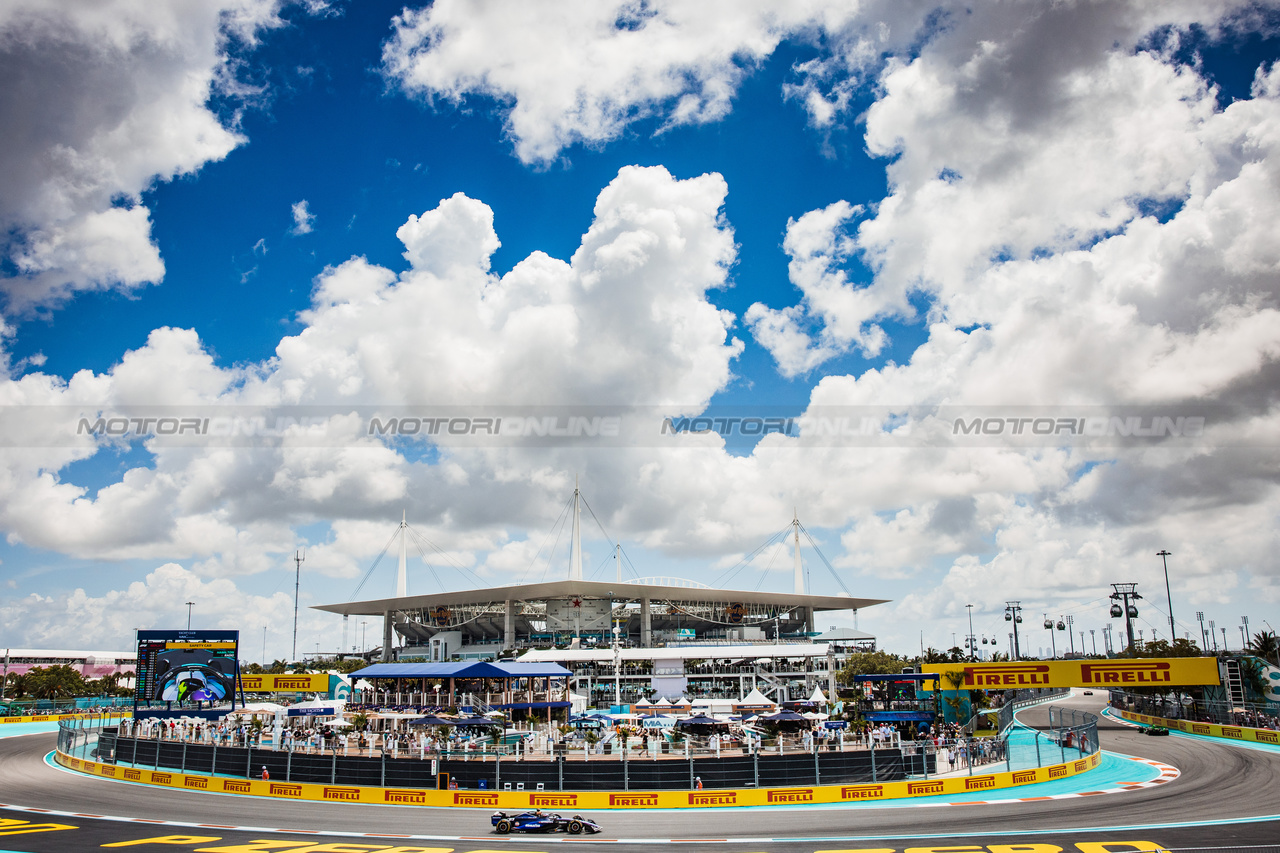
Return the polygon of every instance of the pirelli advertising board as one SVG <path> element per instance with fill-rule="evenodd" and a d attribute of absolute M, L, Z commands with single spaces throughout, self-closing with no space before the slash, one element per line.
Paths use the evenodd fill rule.
<path fill-rule="evenodd" d="M 241 674 L 240 679 L 243 691 L 248 692 L 307 692 L 326 693 L 329 689 L 329 676 L 326 672 L 319 674 Z"/>
<path fill-rule="evenodd" d="M 941 675 L 959 671 L 964 673 L 964 681 L 959 689 L 1000 689 L 1033 688 L 1176 686 L 1220 685 L 1218 663 L 1215 658 L 1140 658 L 1136 659 L 1103 659 L 1028 661 L 993 663 L 959 663 L 927 664 L 922 667 L 923 673 Z"/>
<path fill-rule="evenodd" d="M 55 760 L 72 771 L 144 784 L 198 791 L 247 795 L 279 799 L 456 808 L 519 810 L 538 808 L 569 811 L 577 809 L 644 808 L 671 809 L 869 802 L 997 790 L 1066 778 L 1097 768 L 1101 755 L 1097 753 L 1045 767 L 938 778 L 872 783 L 766 788 L 660 791 L 543 791 L 410 789 L 220 777 L 95 762 L 58 753 Z"/>

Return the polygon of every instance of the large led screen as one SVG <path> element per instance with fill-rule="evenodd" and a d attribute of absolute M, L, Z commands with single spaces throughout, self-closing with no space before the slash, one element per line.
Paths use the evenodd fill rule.
<path fill-rule="evenodd" d="M 136 703 L 167 702 L 181 706 L 233 701 L 238 667 L 238 631 L 138 631 L 138 661 L 135 699 Z"/>

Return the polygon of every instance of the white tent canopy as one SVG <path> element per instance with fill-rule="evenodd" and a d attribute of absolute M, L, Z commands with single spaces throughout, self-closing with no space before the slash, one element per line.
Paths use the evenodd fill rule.
<path fill-rule="evenodd" d="M 777 707 L 777 704 L 765 696 L 757 689 L 753 688 L 751 692 L 743 699 L 735 704 L 735 707 L 745 706 L 752 707 L 762 706 Z"/>
<path fill-rule="evenodd" d="M 820 687 L 816 687 L 813 694 L 808 701 L 820 704 L 828 704 L 828 699 L 824 694 Z"/>

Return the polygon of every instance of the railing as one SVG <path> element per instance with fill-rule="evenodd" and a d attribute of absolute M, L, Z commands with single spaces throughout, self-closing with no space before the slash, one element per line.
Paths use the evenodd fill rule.
<path fill-rule="evenodd" d="M 999 730 L 1002 735 L 1014 724 L 1014 712 L 1021 708 L 1069 695 L 1071 690 L 1062 688 L 1046 689 L 1035 688 L 1011 691 L 1012 695 L 1006 694 L 1005 701 L 999 712 Z"/>
<path fill-rule="evenodd" d="M 1184 719 L 1190 721 L 1280 730 L 1280 717 L 1271 710 L 1272 706 L 1261 703 L 1231 703 L 1223 701 L 1195 700 L 1185 705 L 1167 697 L 1145 696 L 1112 690 L 1109 703 L 1116 707 L 1168 719 Z"/>
<path fill-rule="evenodd" d="M 122 737 L 102 720 L 66 720 L 59 729 L 58 751 L 73 757 L 132 767 L 245 778 L 259 776 L 265 767 L 273 780 L 390 786 L 433 787 L 442 773 L 460 787 L 472 789 L 561 790 L 608 789 L 630 791 L 698 788 L 735 788 L 892 781 L 898 779 L 1030 769 L 1084 757 L 1097 750 L 1096 717 L 1054 714 L 1059 727 L 1046 733 L 1018 726 L 1004 737 L 944 739 L 901 743 L 895 747 L 876 747 L 834 737 L 825 740 L 787 735 L 758 744 L 723 746 L 705 738 L 687 737 L 656 753 L 634 749 L 641 741 L 633 737 L 602 752 L 584 742 L 552 744 L 548 755 L 522 744 L 483 744 L 472 750 L 401 749 L 397 742 L 370 750 L 317 750 L 295 742 L 293 749 L 264 749 L 252 743 L 231 744 L 201 739 Z"/>

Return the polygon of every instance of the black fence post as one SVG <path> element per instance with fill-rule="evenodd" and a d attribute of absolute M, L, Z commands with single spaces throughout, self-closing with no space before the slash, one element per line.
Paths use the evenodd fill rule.
<path fill-rule="evenodd" d="M 752 752 L 753 760 L 753 778 L 754 786 L 758 788 L 759 786 L 759 751 L 753 748 Z"/>
<path fill-rule="evenodd" d="M 180 772 L 185 773 L 185 767 L 187 754 L 187 750 L 188 744 L 184 740 L 183 745 L 181 761 Z"/>
<path fill-rule="evenodd" d="M 386 761 L 385 740 L 381 752 L 381 767 L 380 786 L 385 788 L 386 780 Z"/>
<path fill-rule="evenodd" d="M 874 742 L 872 742 L 870 751 L 871 765 L 872 781 L 874 784 L 877 780 L 877 773 L 875 751 L 875 747 Z"/>
<path fill-rule="evenodd" d="M 287 752 L 286 765 L 286 781 L 291 781 L 291 765 L 293 750 L 289 749 Z"/>
<path fill-rule="evenodd" d="M 815 742 L 815 747 L 813 752 L 815 785 L 821 785 L 819 761 L 820 762 L 818 749 L 816 747 L 816 739 Z"/>
<path fill-rule="evenodd" d="M 336 784 L 336 762 L 337 758 L 336 747 L 332 753 L 331 772 L 331 784 Z"/>
<path fill-rule="evenodd" d="M 557 759 L 558 779 L 558 790 L 564 791 L 564 782 L 563 778 L 564 774 L 564 757 L 562 753 Z"/>

